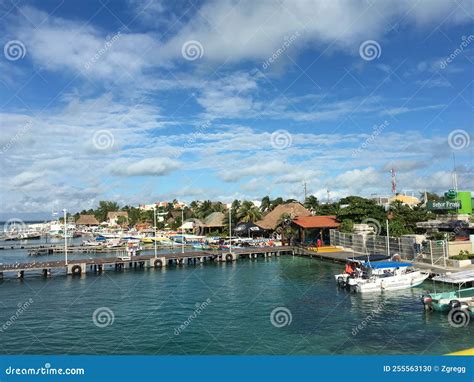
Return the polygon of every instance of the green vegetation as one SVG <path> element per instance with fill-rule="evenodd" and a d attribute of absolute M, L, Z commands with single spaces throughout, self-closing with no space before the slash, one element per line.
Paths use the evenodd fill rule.
<path fill-rule="evenodd" d="M 467 250 L 461 250 L 459 254 L 459 255 L 454 256 L 449 259 L 456 260 L 470 260 L 474 259 L 474 254 L 469 253 Z"/>
<path fill-rule="evenodd" d="M 399 236 L 417 232 L 416 223 L 434 218 L 434 215 L 421 204 L 412 208 L 398 201 L 392 203 L 387 211 L 373 200 L 357 196 L 350 196 L 343 198 L 337 202 L 322 204 L 315 196 L 309 195 L 303 205 L 315 215 L 334 215 L 341 224 L 339 230 L 343 232 L 353 232 L 354 224 L 359 224 L 374 219 L 379 222 L 382 235 L 386 234 L 386 220 L 389 220 L 390 236 Z M 114 201 L 100 201 L 97 209 L 84 210 L 74 215 L 76 221 L 80 214 L 90 214 L 95 216 L 99 222 L 106 221 L 108 212 L 119 211 L 127 211 L 129 220 L 123 217 L 118 217 L 118 224 L 132 226 L 139 224 L 148 224 L 151 228 L 154 223 L 154 210 L 145 211 L 135 207 L 127 206 L 121 207 Z M 292 199 L 284 199 L 280 197 L 273 199 L 266 195 L 261 201 L 261 205 L 259 209 L 249 200 L 234 200 L 231 209 L 231 219 L 234 226 L 241 222 L 256 222 L 279 205 L 296 201 Z M 229 223 L 228 212 L 226 205 L 220 202 L 214 202 L 209 200 L 191 202 L 188 207 L 184 207 L 184 219 L 204 219 L 213 212 L 221 212 L 225 214 L 224 225 L 228 227 Z M 166 227 L 173 229 L 178 228 L 182 223 L 180 208 L 175 208 L 177 201 L 175 200 L 164 207 L 158 207 L 156 211 L 159 218 L 157 222 L 157 228 L 162 229 Z M 290 238 L 295 234 L 289 231 L 291 225 L 283 223 L 288 217 L 282 216 L 280 227 L 285 237 Z M 427 193 L 431 201 L 441 197 L 435 194 Z"/>

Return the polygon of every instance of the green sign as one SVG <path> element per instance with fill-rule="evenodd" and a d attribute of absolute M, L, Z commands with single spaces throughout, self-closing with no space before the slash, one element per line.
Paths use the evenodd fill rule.
<path fill-rule="evenodd" d="M 457 195 L 457 193 L 454 189 L 450 189 L 449 191 L 444 194 L 446 198 L 452 200 L 456 199 Z"/>
<path fill-rule="evenodd" d="M 427 204 L 427 208 L 430 210 L 458 210 L 462 208 L 461 203 L 460 201 L 456 200 L 454 201 L 429 201 Z"/>

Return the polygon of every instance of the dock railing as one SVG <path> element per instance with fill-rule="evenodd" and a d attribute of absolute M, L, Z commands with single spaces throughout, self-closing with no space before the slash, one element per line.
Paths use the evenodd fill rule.
<path fill-rule="evenodd" d="M 448 259 L 447 242 L 444 240 L 426 240 L 421 244 L 417 244 L 416 240 L 412 237 L 389 237 L 371 234 L 361 234 L 343 233 L 336 230 L 330 230 L 330 237 L 331 245 L 343 247 L 346 250 L 353 251 L 355 255 L 378 254 L 383 254 L 392 256 L 398 254 L 402 259 L 412 261 L 424 262 L 433 265 L 446 266 L 446 260 Z"/>

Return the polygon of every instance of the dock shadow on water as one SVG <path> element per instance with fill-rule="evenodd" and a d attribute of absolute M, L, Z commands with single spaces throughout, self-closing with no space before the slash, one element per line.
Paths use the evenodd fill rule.
<path fill-rule="evenodd" d="M 111 272 L 83 277 L 27 278 L 23 280 L 6 280 L 1 284 L 0 337 L 3 354 L 274 354 L 443 354 L 459 349 L 473 346 L 474 324 L 459 329 L 450 326 L 445 315 L 424 312 L 420 299 L 423 290 L 432 285 L 426 285 L 410 290 L 361 296 L 337 288 L 334 277 L 342 266 L 313 259 L 284 256 L 278 258 L 238 261 L 231 264 L 212 264 L 119 272 Z"/>

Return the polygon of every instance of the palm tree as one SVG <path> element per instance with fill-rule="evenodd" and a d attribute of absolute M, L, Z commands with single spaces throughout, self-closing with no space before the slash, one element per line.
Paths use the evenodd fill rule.
<path fill-rule="evenodd" d="M 211 201 L 209 200 L 205 200 L 199 205 L 196 212 L 196 216 L 200 219 L 202 219 L 209 215 L 209 214 L 213 212 L 213 205 Z"/>
<path fill-rule="evenodd" d="M 270 210 L 272 210 L 277 206 L 285 203 L 283 199 L 284 198 L 279 197 L 277 198 L 272 201 L 271 202 Z"/>
<path fill-rule="evenodd" d="M 246 222 L 253 222 L 261 218 L 261 211 L 250 201 L 243 201 L 239 209 L 237 214 L 239 221 Z"/>
<path fill-rule="evenodd" d="M 319 206 L 319 202 L 317 198 L 313 195 L 311 195 L 307 197 L 304 203 L 304 207 L 311 211 L 313 214 L 318 210 Z"/>
<path fill-rule="evenodd" d="M 268 196 L 266 196 L 262 198 L 261 203 L 260 209 L 262 212 L 266 212 L 270 210 L 271 204 L 270 197 Z"/>
<path fill-rule="evenodd" d="M 276 231 L 282 235 L 283 239 L 284 239 L 290 242 L 297 234 L 295 229 L 291 224 L 292 221 L 294 217 L 292 216 L 288 213 L 283 213 L 278 220 L 277 224 L 277 228 Z"/>

